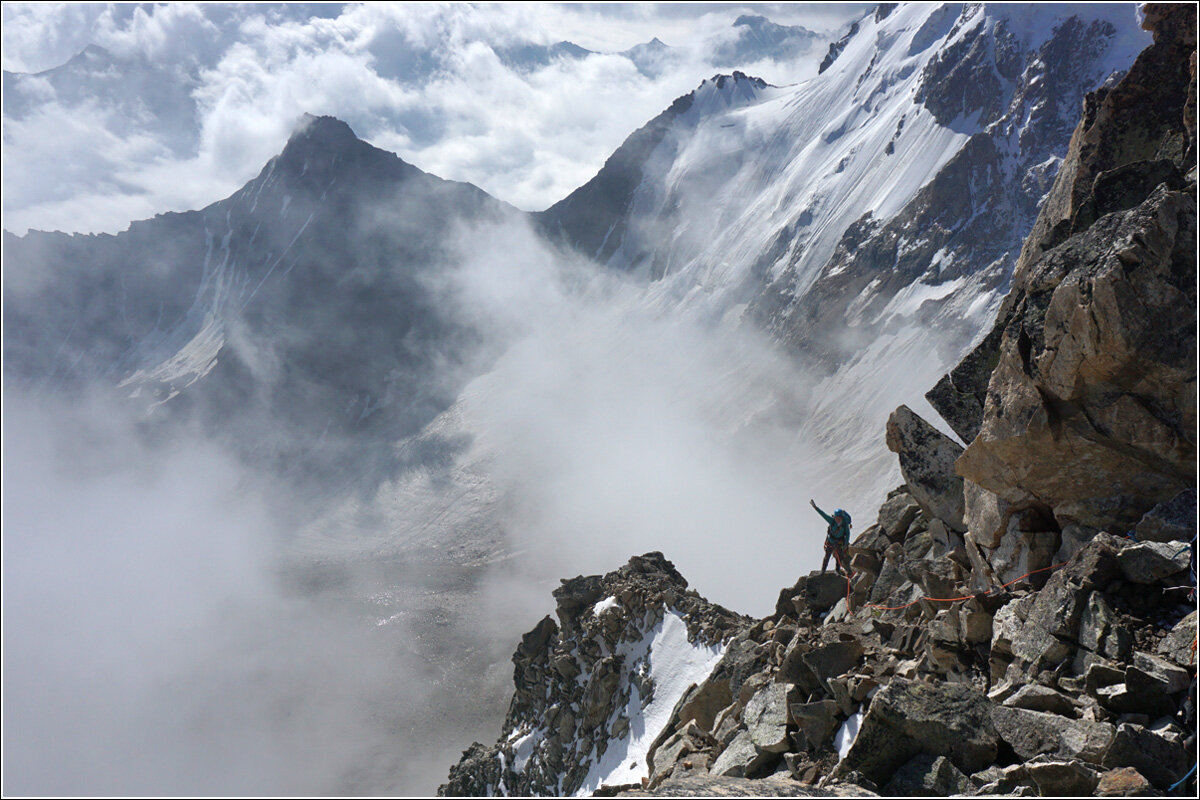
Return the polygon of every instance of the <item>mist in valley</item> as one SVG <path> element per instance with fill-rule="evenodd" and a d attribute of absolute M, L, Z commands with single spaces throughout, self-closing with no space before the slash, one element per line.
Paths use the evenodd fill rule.
<path fill-rule="evenodd" d="M 426 279 L 448 315 L 477 333 L 488 365 L 420 435 L 393 443 L 400 466 L 388 480 L 365 479 L 334 496 L 310 497 L 199 424 L 156 425 L 138 405 L 97 386 L 73 398 L 10 385 L 4 403 L 5 667 L 6 790 L 17 793 L 172 794 L 422 793 L 433 790 L 467 743 L 493 737 L 511 691 L 509 656 L 520 635 L 554 608 L 550 593 L 561 577 L 614 570 L 634 554 L 660 549 L 704 596 L 743 613 L 769 613 L 779 589 L 819 563 L 824 526 L 807 502 L 851 510 L 860 531 L 896 475 L 879 423 L 864 441 L 840 445 L 820 436 L 868 413 L 849 386 L 831 412 L 829 378 L 807 373 L 750 327 L 665 309 L 648 299 L 645 285 L 550 247 L 523 221 L 460 227 L 453 242 L 454 265 Z M 891 406 L 920 397 L 929 367 L 898 364 L 884 397 Z M 267 443 L 284 433 L 262 424 L 251 436 Z"/>

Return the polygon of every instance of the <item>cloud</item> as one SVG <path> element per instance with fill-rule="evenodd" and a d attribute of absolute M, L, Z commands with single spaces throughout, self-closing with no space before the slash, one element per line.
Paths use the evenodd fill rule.
<path fill-rule="evenodd" d="M 9 71 L 38 72 L 61 64 L 83 49 L 89 42 L 98 19 L 108 11 L 102 4 L 64 3 L 4 3 L 0 10 L 3 50 L 3 69 Z"/>
<path fill-rule="evenodd" d="M 488 663 L 500 660 L 486 613 L 469 614 L 451 627 L 431 620 L 442 610 L 430 601 L 422 577 L 433 570 L 339 567 L 300 569 L 285 557 L 301 504 L 197 434 L 154 432 L 128 418 L 128 409 L 91 397 L 64 402 L 6 390 L 4 401 L 4 671 L 5 789 L 15 794 L 108 795 L 197 795 L 420 794 L 434 789 L 453 757 L 502 712 L 503 697 L 487 689 L 509 675 L 482 676 Z M 517 635 L 509 623 L 496 626 L 505 640 Z M 432 625 L 440 625 L 440 641 L 429 642 Z"/>
<path fill-rule="evenodd" d="M 205 5 L 51 7 L 5 4 L 5 68 L 38 69 L 54 65 L 89 42 L 108 48 L 126 75 L 115 90 L 133 93 L 114 106 L 103 97 L 77 104 L 42 84 L 35 114 L 5 118 L 5 229 L 21 232 L 28 228 L 115 232 L 152 213 L 201 207 L 234 192 L 279 151 L 301 113 L 332 114 L 349 122 L 358 135 L 441 177 L 473 182 L 499 198 L 531 211 L 549 206 L 591 177 L 625 137 L 716 70 L 707 61 L 711 35 L 727 35 L 733 17 L 751 6 L 681 13 L 672 6 L 623 14 L 584 6 L 420 4 L 366 4 L 337 7 Z M 520 63 L 519 46 L 549 44 L 589 30 L 615 43 L 623 35 L 649 40 L 656 25 L 677 30 L 672 57 L 654 77 L 639 72 L 627 58 L 599 53 L 579 59 Z M 795 63 L 764 60 L 751 66 L 778 83 L 814 73 L 819 54 Z M 143 87 L 168 87 L 184 94 L 171 105 Z"/>
<path fill-rule="evenodd" d="M 527 583 L 612 570 L 636 553 L 661 549 L 704 596 L 745 613 L 770 613 L 778 588 L 819 563 L 825 523 L 808 508 L 808 500 L 851 508 L 881 499 L 896 471 L 894 459 L 882 444 L 882 423 L 870 442 L 854 442 L 842 452 L 821 441 L 821 421 L 804 422 L 828 399 L 813 392 L 819 381 L 760 335 L 673 306 L 661 309 L 641 287 L 549 250 L 523 225 L 508 225 L 463 233 L 461 267 L 447 276 L 459 316 L 472 321 L 502 353 L 491 372 L 470 385 L 438 430 L 473 441 L 459 468 L 473 470 L 456 489 L 468 497 L 478 471 L 485 472 L 512 551 Z M 419 502 L 432 484 L 407 479 L 382 492 L 378 502 L 401 510 Z M 445 536 L 451 540 L 462 523 L 451 517 Z M 864 460 L 863 449 L 883 457 Z M 475 502 L 459 498 L 460 508 Z"/>

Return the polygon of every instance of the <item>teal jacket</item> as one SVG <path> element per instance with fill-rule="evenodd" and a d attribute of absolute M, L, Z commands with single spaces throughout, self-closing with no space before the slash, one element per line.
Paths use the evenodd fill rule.
<path fill-rule="evenodd" d="M 828 522 L 827 539 L 835 543 L 846 544 L 849 542 L 850 534 L 849 526 L 844 520 L 831 516 L 827 514 L 814 504 L 814 508 Z"/>

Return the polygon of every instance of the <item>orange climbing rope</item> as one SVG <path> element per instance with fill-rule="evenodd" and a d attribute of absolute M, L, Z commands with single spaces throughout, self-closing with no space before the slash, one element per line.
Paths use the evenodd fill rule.
<path fill-rule="evenodd" d="M 840 556 L 837 549 L 835 547 L 834 552 L 835 561 L 845 577 L 847 587 L 846 600 L 847 613 L 853 613 L 851 597 L 851 571 L 848 565 L 843 565 L 841 561 Z"/>
<path fill-rule="evenodd" d="M 934 602 L 953 602 L 970 600 L 976 597 L 987 596 L 992 594 L 999 589 L 1005 588 L 1034 574 L 1060 568 L 1070 562 L 1063 562 L 1054 565 L 1029 572 L 1013 580 L 996 587 L 991 588 L 986 591 L 960 597 L 946 598 L 923 597 L 901 606 L 889 607 L 873 604 L 864 604 L 864 607 L 880 610 L 899 610 L 910 607 L 919 603 L 923 600 Z"/>
<path fill-rule="evenodd" d="M 1191 653 L 1189 663 L 1189 665 L 1194 665 L 1196 656 L 1197 648 L 1197 637 L 1194 637 L 1193 642 L 1191 646 Z"/>

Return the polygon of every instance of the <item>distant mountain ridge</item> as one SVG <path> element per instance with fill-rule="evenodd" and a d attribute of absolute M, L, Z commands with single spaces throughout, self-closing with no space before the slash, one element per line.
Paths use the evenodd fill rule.
<path fill-rule="evenodd" d="M 200 211 L 166 214 L 134 225 L 119 235 L 72 235 L 32 232 L 20 238 L 5 232 L 6 278 L 4 347 L 7 378 L 41 391 L 76 387 L 98 377 L 163 415 L 192 413 L 287 469 L 294 469 L 299 451 L 322 469 L 372 461 L 353 452 L 359 446 L 387 451 L 391 440 L 413 433 L 451 401 L 457 388 L 436 382 L 470 360 L 474 337 L 440 308 L 440 301 L 425 277 L 447 263 L 454 225 L 466 220 L 499 219 L 516 211 L 471 185 L 440 180 L 358 139 L 343 121 L 310 115 L 302 121 L 282 152 L 239 192 Z M 258 441 L 266 417 L 286 423 L 284 440 Z"/>
<path fill-rule="evenodd" d="M 1082 94 L 1120 70 L 1143 39 L 1129 7 L 1040 7 L 1026 23 L 1010 7 L 886 6 L 862 18 L 824 74 L 803 84 L 780 88 L 739 72 L 709 78 L 629 138 L 592 180 L 532 220 L 554 239 L 607 266 L 647 278 L 648 302 L 760 325 L 812 367 L 835 372 L 817 392 L 818 408 L 802 423 L 817 440 L 866 441 L 895 405 L 885 387 L 889 364 L 922 361 L 932 384 L 984 328 L 1009 277 L 1022 225 L 1030 222 L 1063 151 Z M 202 211 L 163 215 L 116 237 L 5 236 L 13 273 L 73 276 L 53 294 L 7 292 L 5 351 L 10 374 L 54 384 L 95 372 L 152 406 L 172 397 L 164 408 L 238 426 L 220 410 L 232 402 L 256 419 L 279 397 L 290 396 L 289 424 L 335 451 L 336 434 L 372 429 L 388 437 L 410 436 L 452 404 L 456 388 L 429 383 L 433 362 L 464 366 L 470 359 L 472 334 L 446 315 L 419 276 L 448 257 L 445 245 L 454 221 L 513 215 L 514 211 L 469 185 L 441 181 L 356 139 L 346 124 L 325 118 L 311 121 L 247 187 Z M 876 482 L 887 462 L 871 448 L 843 449 L 847 486 Z M 287 321 L 308 333 L 275 343 L 270 332 Z M 290 445 L 262 445 L 278 462 L 292 462 Z M 374 361 L 380 342 L 407 343 Z M 766 30 L 761 22 L 742 19 L 746 30 Z M 348 237 L 345 232 L 366 225 L 367 235 Z M 331 463 L 350 463 L 347 449 Z M 408 311 L 389 315 L 388 302 Z"/>

